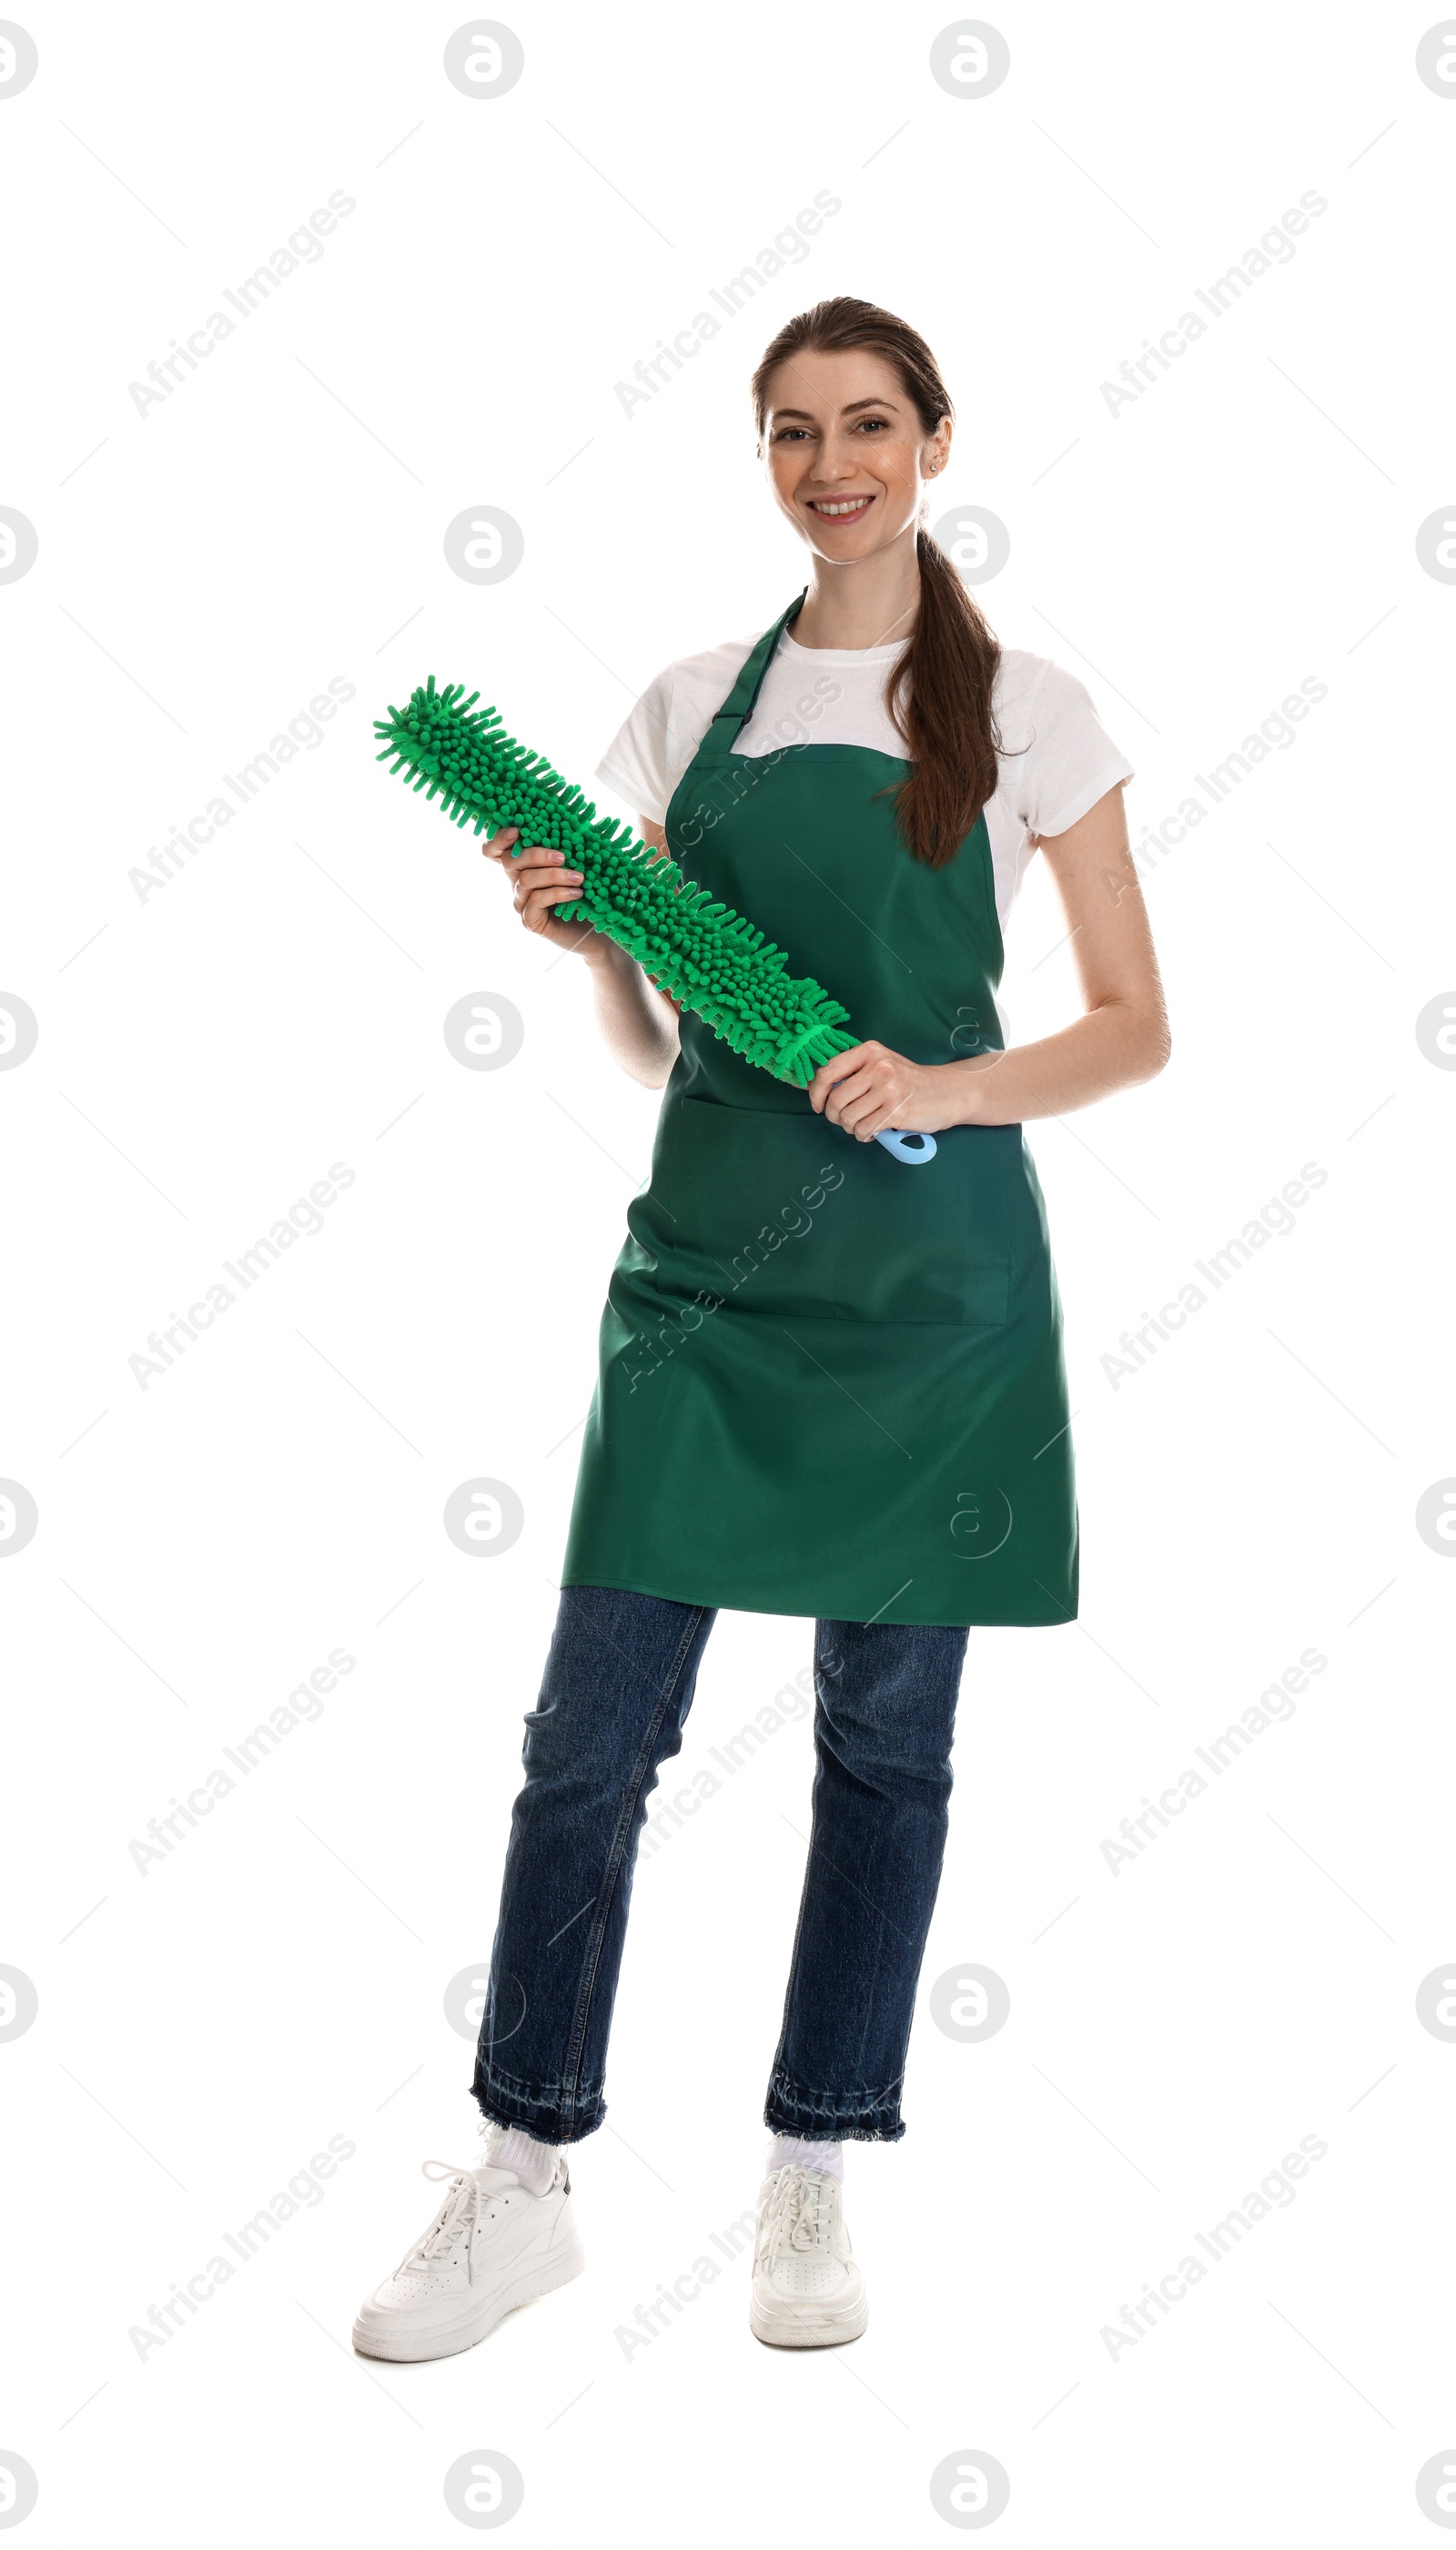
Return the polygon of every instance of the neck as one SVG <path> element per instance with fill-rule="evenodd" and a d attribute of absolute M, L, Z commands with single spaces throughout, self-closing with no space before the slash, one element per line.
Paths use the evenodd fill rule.
<path fill-rule="evenodd" d="M 815 649 L 858 649 L 900 642 L 912 635 L 920 600 L 921 580 L 916 543 L 916 527 L 913 523 L 890 543 L 861 560 L 836 564 L 814 554 L 809 593 L 790 634 L 798 644 Z"/>

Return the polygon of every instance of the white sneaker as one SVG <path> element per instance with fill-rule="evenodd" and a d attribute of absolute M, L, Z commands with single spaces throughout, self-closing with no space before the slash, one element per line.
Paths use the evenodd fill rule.
<path fill-rule="evenodd" d="M 362 2305 L 353 2327 L 354 2349 L 373 2358 L 404 2362 L 431 2360 L 471 2348 L 512 2309 L 570 2281 L 582 2271 L 585 2256 L 571 2213 L 569 2169 L 564 2155 L 558 2159 L 550 2189 L 534 2197 L 508 2168 L 484 2165 L 454 2174 L 441 2208 L 396 2270 Z M 424 2175 L 443 2175 L 446 2165 L 427 2162 Z"/>
<path fill-rule="evenodd" d="M 765 2179 L 761 2189 L 749 2316 L 752 2333 L 766 2344 L 785 2346 L 834 2345 L 859 2337 L 868 2325 L 868 2304 L 863 2278 L 853 2255 L 843 2216 L 842 2190 L 835 2179 L 790 2164 Z"/>

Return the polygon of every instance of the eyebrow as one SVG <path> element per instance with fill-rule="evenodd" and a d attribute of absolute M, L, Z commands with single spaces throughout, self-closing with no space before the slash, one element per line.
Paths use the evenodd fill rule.
<path fill-rule="evenodd" d="M 840 413 L 850 414 L 864 408 L 875 407 L 895 409 L 896 403 L 887 397 L 874 397 L 848 403 Z M 787 407 L 773 409 L 772 414 L 778 418 L 792 417 L 814 422 L 809 412 Z"/>

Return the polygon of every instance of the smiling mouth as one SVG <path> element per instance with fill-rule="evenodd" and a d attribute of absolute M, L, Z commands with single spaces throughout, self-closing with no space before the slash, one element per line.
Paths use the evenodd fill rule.
<path fill-rule="evenodd" d="M 835 522 L 849 522 L 861 519 L 875 501 L 873 494 L 844 499 L 832 500 L 807 500 L 810 509 L 823 519 Z"/>

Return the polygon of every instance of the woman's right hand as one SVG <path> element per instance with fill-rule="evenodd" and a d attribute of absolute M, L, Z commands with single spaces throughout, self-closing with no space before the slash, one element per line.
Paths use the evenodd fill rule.
<path fill-rule="evenodd" d="M 563 852 L 544 845 L 528 846 L 511 856 L 520 830 L 510 825 L 481 843 L 483 855 L 495 861 L 512 890 L 514 906 L 527 930 L 568 952 L 598 955 L 610 945 L 590 924 L 554 920 L 554 907 L 581 899 L 582 873 L 567 866 Z"/>

